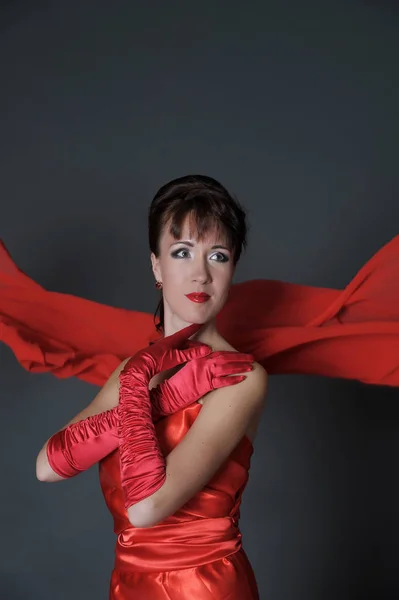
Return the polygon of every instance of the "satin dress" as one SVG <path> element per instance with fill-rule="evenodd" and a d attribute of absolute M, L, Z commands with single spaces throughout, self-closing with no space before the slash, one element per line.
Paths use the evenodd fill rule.
<path fill-rule="evenodd" d="M 239 528 L 240 507 L 242 495 L 248 481 L 253 445 L 245 435 L 226 461 L 208 484 L 173 515 L 153 527 L 137 528 L 130 524 L 124 506 L 120 475 L 119 449 L 114 451 L 100 462 L 100 481 L 105 500 L 114 520 L 114 530 L 117 536 L 115 551 L 115 563 L 111 578 L 109 600 L 147 599 L 152 600 L 258 600 L 259 596 L 254 573 L 242 545 L 242 535 Z M 165 456 L 179 443 L 195 420 L 201 408 L 201 403 L 195 403 L 159 421 L 156 426 L 158 440 Z"/>

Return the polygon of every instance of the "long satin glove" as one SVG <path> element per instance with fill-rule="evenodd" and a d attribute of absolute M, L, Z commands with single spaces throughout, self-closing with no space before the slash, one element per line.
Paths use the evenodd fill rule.
<path fill-rule="evenodd" d="M 202 357 L 191 360 L 175 375 L 150 391 L 152 410 L 152 419 L 154 423 L 163 417 L 174 413 L 198 400 L 213 389 L 239 383 L 246 377 L 234 374 L 251 371 L 254 359 L 252 355 L 227 351 L 216 351 Z M 76 422 L 57 432 L 49 439 L 46 449 L 48 461 L 53 471 L 63 478 L 70 478 L 90 468 L 118 447 L 119 412 L 117 406 L 109 410 Z"/>
<path fill-rule="evenodd" d="M 121 482 L 124 495 L 124 503 L 126 511 L 133 505 L 155 493 L 164 483 L 166 478 L 165 459 L 160 448 L 151 416 L 151 405 L 148 387 L 149 382 L 156 373 L 169 369 L 187 361 L 189 353 L 196 350 L 201 351 L 201 346 L 185 349 L 189 336 L 194 334 L 201 326 L 197 325 L 192 325 L 170 336 L 166 337 L 140 352 L 130 359 L 119 375 L 120 386 L 119 405 L 120 426 L 119 431 L 119 442 L 121 473 Z"/>
<path fill-rule="evenodd" d="M 121 478 L 125 509 L 128 510 L 131 506 L 155 493 L 163 484 L 166 478 L 165 459 L 160 448 L 152 419 L 152 410 L 148 386 L 151 379 L 159 372 L 167 370 L 194 358 L 193 353 L 198 357 L 209 352 L 209 347 L 197 346 L 186 349 L 188 338 L 199 330 L 200 325 L 193 324 L 167 337 L 140 351 L 127 362 L 119 375 L 119 414 L 120 418 L 119 439 Z"/>

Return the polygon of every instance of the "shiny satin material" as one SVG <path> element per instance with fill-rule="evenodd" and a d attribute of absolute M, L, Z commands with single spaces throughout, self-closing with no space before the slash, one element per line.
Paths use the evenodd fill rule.
<path fill-rule="evenodd" d="M 116 407 L 98 414 L 90 416 L 80 421 L 71 424 L 62 430 L 55 433 L 48 441 L 46 451 L 49 464 L 55 473 L 64 478 L 70 478 L 89 468 L 118 447 L 118 429 L 119 423 L 118 408 Z"/>
<path fill-rule="evenodd" d="M 117 535 L 114 570 L 111 577 L 110 600 L 127 600 L 134 598 L 157 600 L 258 600 L 258 593 L 255 578 L 250 564 L 242 547 L 242 536 L 238 526 L 240 513 L 241 498 L 249 477 L 250 460 L 254 447 L 246 435 L 209 483 L 179 510 L 159 524 L 148 528 L 135 528 L 129 522 L 125 508 L 120 475 L 120 458 L 118 449 L 100 462 L 100 481 L 106 503 L 114 519 L 114 530 Z M 193 423 L 201 408 L 201 403 L 196 403 L 156 423 L 156 432 L 164 457 L 179 443 Z"/>
<path fill-rule="evenodd" d="M 159 418 L 171 414 L 196 401 L 213 389 L 240 381 L 242 377 L 233 377 L 229 374 L 246 371 L 252 367 L 253 356 L 234 352 L 215 352 L 204 357 L 191 360 L 177 373 L 169 380 L 150 391 L 152 414 L 152 421 L 156 422 Z M 91 416 L 72 424 L 57 432 L 50 438 L 46 446 L 47 457 L 50 465 L 54 472 L 65 478 L 70 478 L 89 468 L 120 446 L 118 434 L 120 422 L 119 413 L 119 405 L 106 411 Z M 204 382 L 200 377 L 204 375 Z"/>
<path fill-rule="evenodd" d="M 166 478 L 165 459 L 160 448 L 156 433 L 155 425 L 152 420 L 152 411 L 148 386 L 152 375 L 146 372 L 141 363 L 150 362 L 140 353 L 127 362 L 119 376 L 119 415 L 120 419 L 119 432 L 119 448 L 121 480 L 124 496 L 124 503 L 126 509 L 156 492 L 163 484 Z M 158 345 L 154 344 L 154 357 Z M 155 366 L 157 361 L 153 360 Z"/>
<path fill-rule="evenodd" d="M 205 379 L 206 374 L 211 369 L 204 369 L 205 361 L 200 362 L 199 370 L 205 380 L 202 393 L 197 390 L 202 387 L 198 379 L 194 381 L 191 375 L 196 372 L 196 359 L 205 359 L 214 364 L 210 358 L 212 351 L 211 346 L 191 342 L 187 348 L 188 338 L 199 330 L 200 324 L 191 324 L 169 336 L 163 338 L 143 349 L 130 358 L 119 375 L 119 402 L 118 409 L 120 424 L 118 432 L 122 487 L 124 493 L 126 509 L 151 496 L 164 485 L 166 478 L 166 462 L 159 445 L 154 424 L 152 420 L 152 406 L 150 398 L 149 383 L 154 376 L 161 372 L 189 362 L 191 369 L 181 369 L 176 378 L 187 385 L 193 382 L 192 392 L 198 400 L 211 388 L 209 380 Z M 183 404 L 181 394 L 177 402 Z M 222 353 L 217 351 L 216 358 Z"/>
<path fill-rule="evenodd" d="M 158 413 L 158 405 L 169 405 L 170 409 L 168 415 L 173 413 L 203 397 L 212 390 L 238 383 L 245 379 L 245 376 L 238 376 L 232 374 L 247 372 L 252 369 L 253 355 L 229 351 L 217 351 L 209 355 L 189 362 L 179 371 L 170 378 L 151 390 L 151 399 L 153 410 L 153 416 Z M 163 414 L 167 414 L 164 409 Z"/>

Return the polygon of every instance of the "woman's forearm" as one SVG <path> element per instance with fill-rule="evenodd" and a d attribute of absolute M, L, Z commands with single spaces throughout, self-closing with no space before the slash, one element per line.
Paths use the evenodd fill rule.
<path fill-rule="evenodd" d="M 118 429 L 119 423 L 118 406 L 107 411 L 91 416 L 69 425 L 56 433 L 48 440 L 38 455 L 36 465 L 36 476 L 41 481 L 54 482 L 72 477 L 86 470 L 116 449 L 118 445 Z"/>

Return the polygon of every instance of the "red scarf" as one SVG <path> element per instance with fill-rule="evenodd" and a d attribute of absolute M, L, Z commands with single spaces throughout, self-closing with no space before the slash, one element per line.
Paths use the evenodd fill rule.
<path fill-rule="evenodd" d="M 378 251 L 360 270 L 344 290 L 316 287 L 265 279 L 249 281 L 232 286 L 229 301 L 218 316 L 217 323 L 221 335 L 239 351 L 251 352 L 270 374 L 287 373 L 302 373 L 361 380 L 366 383 L 399 386 L 399 234 Z M 0 240 L 0 339 L 11 348 L 20 364 L 30 372 L 52 372 L 55 376 L 63 378 L 74 376 L 101 386 L 120 362 L 158 337 L 151 314 L 107 306 L 71 295 L 47 291 L 19 270 Z"/>

